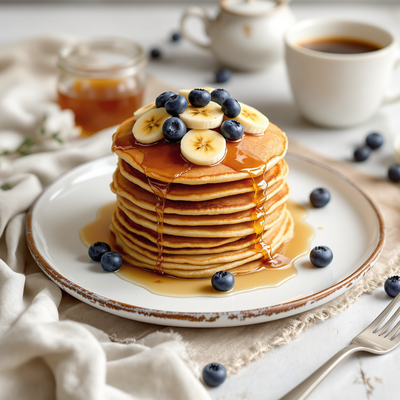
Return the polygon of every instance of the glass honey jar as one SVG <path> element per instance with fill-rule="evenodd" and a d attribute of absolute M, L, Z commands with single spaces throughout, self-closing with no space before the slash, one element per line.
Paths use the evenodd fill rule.
<path fill-rule="evenodd" d="M 119 124 L 126 119 L 132 116 L 134 111 L 142 106 L 143 96 L 146 77 L 145 70 L 147 59 L 143 48 L 133 41 L 123 38 L 96 38 L 65 45 L 60 49 L 58 60 L 58 67 L 60 72 L 57 86 L 58 102 L 62 109 L 71 109 L 75 114 L 76 124 L 81 127 L 83 136 L 89 136 L 103 129 Z"/>

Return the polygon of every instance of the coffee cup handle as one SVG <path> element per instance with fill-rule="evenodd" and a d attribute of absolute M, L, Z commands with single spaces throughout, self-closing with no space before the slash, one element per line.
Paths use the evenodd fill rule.
<path fill-rule="evenodd" d="M 390 95 L 386 95 L 383 100 L 383 104 L 389 104 L 400 100 L 400 92 Z M 400 53 L 398 54 L 397 55 L 394 63 L 393 70 L 394 70 L 400 66 Z"/>
<path fill-rule="evenodd" d="M 210 48 L 210 44 L 204 44 L 200 42 L 189 33 L 185 26 L 185 22 L 188 18 L 193 17 L 200 18 L 203 22 L 205 27 L 205 31 L 208 37 L 208 30 L 210 22 L 211 22 L 205 11 L 200 7 L 190 7 L 185 10 L 184 14 L 182 15 L 180 27 L 182 36 L 190 42 L 196 46 L 206 49 Z"/>

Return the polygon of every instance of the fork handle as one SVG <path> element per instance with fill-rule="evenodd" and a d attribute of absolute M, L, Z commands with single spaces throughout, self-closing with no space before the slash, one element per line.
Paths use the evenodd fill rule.
<path fill-rule="evenodd" d="M 304 381 L 283 397 L 282 396 L 281 400 L 301 400 L 305 399 L 326 376 L 347 356 L 357 351 L 366 350 L 363 346 L 352 344 L 343 349 L 337 353 L 323 365 Z"/>

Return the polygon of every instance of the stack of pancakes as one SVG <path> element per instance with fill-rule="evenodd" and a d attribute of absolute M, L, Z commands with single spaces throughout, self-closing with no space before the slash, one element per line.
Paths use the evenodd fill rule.
<path fill-rule="evenodd" d="M 192 166 L 173 178 L 167 176 L 169 159 L 159 159 L 160 170 L 158 175 L 153 169 L 149 174 L 141 146 L 130 146 L 134 141 L 131 128 L 135 122 L 133 118 L 123 123 L 113 137 L 113 150 L 120 158 L 110 187 L 118 199 L 110 228 L 115 237 L 115 246 L 121 254 L 125 262 L 137 267 L 148 269 L 183 278 L 199 278 L 210 277 L 216 272 L 222 270 L 234 273 L 245 273 L 255 271 L 265 265 L 265 260 L 270 259 L 281 245 L 293 237 L 294 223 L 286 207 L 289 191 L 286 181 L 288 166 L 283 158 L 287 149 L 287 137 L 276 125 L 270 124 L 262 136 L 244 135 L 240 144 L 234 143 L 227 146 L 226 159 L 214 166 Z M 235 150 L 236 158 L 258 160 L 262 168 L 248 170 L 242 160 L 242 167 L 238 169 L 238 162 L 229 162 Z M 161 185 L 166 190 L 154 192 L 154 188 Z"/>

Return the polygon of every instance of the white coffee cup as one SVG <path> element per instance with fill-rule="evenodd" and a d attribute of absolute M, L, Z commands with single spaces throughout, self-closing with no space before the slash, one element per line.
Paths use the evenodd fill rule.
<path fill-rule="evenodd" d="M 352 126 L 363 122 L 371 118 L 381 105 L 400 100 L 400 93 L 390 96 L 386 94 L 394 70 L 400 63 L 400 55 L 398 51 L 398 40 L 394 35 L 385 29 L 368 23 L 342 20 L 316 18 L 299 22 L 289 29 L 285 36 L 285 56 L 288 75 L 295 101 L 301 113 L 308 120 L 321 126 L 340 128 Z M 321 40 L 331 38 L 344 38 L 376 44 L 379 50 L 355 54 L 346 54 L 330 53 L 313 50 L 301 46 L 302 43 Z"/>

